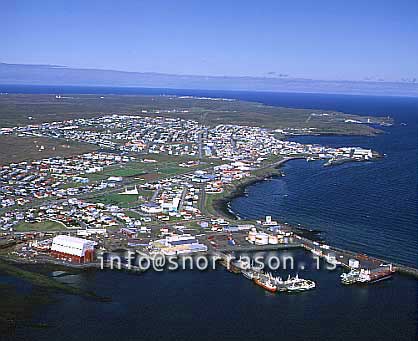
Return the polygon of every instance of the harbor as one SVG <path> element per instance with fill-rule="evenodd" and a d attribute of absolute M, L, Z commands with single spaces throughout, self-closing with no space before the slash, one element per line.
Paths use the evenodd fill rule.
<path fill-rule="evenodd" d="M 272 339 L 281 333 L 289 337 L 299 334 L 299 339 L 309 339 L 321 324 L 326 326 L 333 314 L 344 314 L 342 329 L 331 322 L 325 329 L 325 337 L 331 339 L 339 332 L 354 338 L 358 335 L 369 336 L 376 333 L 369 328 L 361 328 L 366 318 L 374 324 L 381 317 L 387 318 L 400 316 L 396 309 L 400 304 L 403 308 L 401 316 L 411 316 L 416 310 L 415 298 L 416 280 L 395 274 L 392 280 L 383 281 L 378 284 L 347 287 L 340 284 L 338 271 L 328 271 L 324 269 L 310 273 L 300 273 L 299 277 L 314 280 L 317 285 L 314 289 L 303 292 L 283 292 L 271 293 L 241 275 L 231 273 L 219 266 L 216 271 L 175 271 L 139 273 L 127 270 L 85 271 L 76 276 L 64 276 L 56 279 L 63 281 L 77 281 L 78 285 L 90 288 L 101 295 L 113 298 L 111 303 L 103 303 L 84 299 L 71 295 L 65 295 L 63 300 L 47 308 L 42 316 L 48 318 L 53 327 L 46 329 L 36 329 L 33 334 L 48 334 L 58 338 L 61 331 L 73 328 L 77 337 L 94 336 L 92 328 L 101 330 L 112 335 L 112 321 L 120 320 L 119 330 L 126 335 L 143 330 L 144 326 L 156 340 L 161 333 L 161 325 L 166 326 L 172 334 L 180 338 L 185 334 L 178 327 L 193 325 L 208 331 L 212 336 L 221 338 L 223 334 L 232 337 L 238 329 L 242 336 L 256 338 L 263 323 L 269 323 L 272 327 L 266 328 L 268 337 Z M 394 319 L 395 323 L 380 328 L 379 332 L 385 335 L 384 341 L 396 336 L 393 327 L 404 328 L 410 336 L 415 329 L 407 324 L 404 319 Z M 91 320 L 92 326 L 77 329 L 78 324 L 69 322 L 62 326 L 60 320 L 78 311 L 80 306 L 80 319 Z M 307 252 L 300 248 L 290 250 L 296 260 L 315 263 Z M 104 309 L 109 312 L 100 320 L 92 319 L 96 311 Z M 313 323 L 300 322 L 304 316 L 317 316 L 318 321 Z M 226 326 L 222 325 L 221 321 L 230 321 L 232 315 L 236 319 Z M 154 315 L 157 320 L 155 324 L 146 316 Z M 374 314 L 365 308 L 373 306 Z M 116 309 L 119 305 L 123 305 L 123 309 Z M 360 317 L 361 321 L 354 323 Z M 286 320 L 280 316 L 287 316 Z"/>
<path fill-rule="evenodd" d="M 301 277 L 301 274 L 308 276 L 321 266 L 326 270 L 340 270 L 335 273 L 335 284 L 349 285 L 353 284 L 360 285 L 370 285 L 391 278 L 394 273 L 411 276 L 418 279 L 418 270 L 416 269 L 362 254 L 341 249 L 303 237 L 292 230 L 291 226 L 287 226 L 281 230 L 258 225 L 257 228 L 243 231 L 225 232 L 215 232 L 199 235 L 199 242 L 207 247 L 206 251 L 193 254 L 193 256 L 203 255 L 216 260 L 216 264 L 224 267 L 229 272 L 240 275 L 243 280 L 250 280 L 267 291 L 276 293 L 285 292 L 289 293 L 305 291 L 315 289 L 320 283 Z M 272 272 L 265 259 L 255 264 L 254 261 L 257 254 L 273 251 L 279 254 L 285 253 L 292 250 L 304 250 L 307 255 L 311 255 L 313 267 L 308 267 L 303 263 L 281 264 L 278 270 L 287 270 L 287 279 L 283 278 Z M 141 271 L 140 267 L 128 265 L 125 261 L 122 265 L 122 269 L 136 272 Z M 268 236 L 265 241 L 251 242 L 255 234 L 263 236 Z M 169 254 L 177 260 L 189 254 Z M 139 249 L 132 247 L 127 249 L 136 253 Z M 148 252 L 144 247 L 140 253 Z M 183 240 L 194 239 L 186 236 Z"/>
<path fill-rule="evenodd" d="M 335 281 L 345 285 L 355 284 L 360 285 L 376 283 L 391 278 L 394 272 L 418 278 L 418 273 L 417 269 L 367 255 L 363 253 L 357 253 L 332 246 L 309 239 L 294 232 L 289 225 L 280 232 L 284 237 L 277 243 L 275 238 L 271 239 L 275 234 L 271 232 L 272 228 L 261 227 L 260 225 L 247 232 L 219 233 L 208 236 L 208 252 L 222 258 L 221 264 L 225 266 L 229 272 L 242 274 L 244 278 L 252 280 L 258 285 L 271 292 L 288 291 L 289 285 L 293 283 L 289 274 L 288 283 L 279 277 L 274 277 L 269 271 L 262 268 L 254 269 L 252 262 L 237 260 L 235 256 L 243 253 L 250 254 L 269 251 L 283 251 L 295 249 L 302 249 L 310 253 L 319 267 L 319 258 L 332 270 L 340 268 L 344 271 L 340 276 L 336 275 Z M 250 242 L 255 233 L 269 236 L 263 243 Z M 292 269 L 295 274 L 293 279 L 298 279 L 298 271 L 310 270 L 301 265 L 297 265 Z M 308 280 L 300 279 L 310 289 L 315 289 L 316 283 Z M 305 291 L 303 285 L 301 290 L 293 291 Z M 283 291 L 283 282 L 285 287 Z"/>

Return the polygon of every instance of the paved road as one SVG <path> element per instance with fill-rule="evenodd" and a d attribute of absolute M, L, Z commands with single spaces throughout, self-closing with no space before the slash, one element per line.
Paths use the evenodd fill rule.
<path fill-rule="evenodd" d="M 206 195 L 205 184 L 201 184 L 199 187 L 199 195 L 198 208 L 202 214 L 203 214 L 210 217 L 212 215 L 208 214 L 208 213 L 206 209 Z"/>
<path fill-rule="evenodd" d="M 158 188 L 156 188 L 150 200 L 150 202 L 155 202 L 156 199 L 160 191 L 160 190 L 159 186 Z"/>

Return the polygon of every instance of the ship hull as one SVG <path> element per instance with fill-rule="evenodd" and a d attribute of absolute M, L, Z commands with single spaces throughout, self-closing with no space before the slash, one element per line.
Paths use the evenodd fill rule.
<path fill-rule="evenodd" d="M 276 293 L 277 291 L 277 287 L 272 287 L 265 284 L 259 280 L 255 279 L 257 280 L 254 280 L 255 283 L 266 290 L 272 293 Z"/>
<path fill-rule="evenodd" d="M 243 271 L 242 273 L 244 277 L 250 280 L 253 280 L 254 278 L 253 274 L 251 273 L 250 273 Z"/>
<path fill-rule="evenodd" d="M 392 274 L 389 274 L 375 279 L 373 279 L 369 282 L 367 283 L 375 283 L 385 280 L 392 278 Z"/>

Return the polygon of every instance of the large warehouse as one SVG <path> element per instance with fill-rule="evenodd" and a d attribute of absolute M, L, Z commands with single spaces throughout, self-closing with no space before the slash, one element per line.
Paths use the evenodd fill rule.
<path fill-rule="evenodd" d="M 83 263 L 93 261 L 94 247 L 96 243 L 92 241 L 80 238 L 64 235 L 59 235 L 53 238 L 51 249 L 51 254 L 58 258 L 62 258 L 69 259 L 73 262 Z"/>

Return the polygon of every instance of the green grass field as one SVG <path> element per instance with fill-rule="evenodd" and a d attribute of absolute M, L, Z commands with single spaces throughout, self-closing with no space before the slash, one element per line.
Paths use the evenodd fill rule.
<path fill-rule="evenodd" d="M 124 213 L 129 217 L 133 219 L 135 219 L 139 220 L 142 216 L 139 214 L 138 213 L 127 210 Z"/>
<path fill-rule="evenodd" d="M 104 194 L 104 195 L 93 198 L 94 201 L 110 205 L 117 205 L 123 207 L 128 207 L 133 205 L 134 204 L 139 204 L 138 197 L 138 195 L 124 195 L 115 193 L 112 193 L 108 194 Z"/>
<path fill-rule="evenodd" d="M 144 171 L 139 169 L 135 169 L 128 165 L 127 165 L 122 168 L 109 171 L 105 171 L 104 174 L 111 176 L 131 177 L 135 176 L 139 176 L 144 174 Z"/>
<path fill-rule="evenodd" d="M 61 187 L 65 189 L 72 188 L 77 188 L 83 186 L 83 184 L 74 182 L 70 182 L 65 184 Z"/>
<path fill-rule="evenodd" d="M 32 223 L 28 223 L 24 222 L 20 223 L 14 227 L 15 231 L 20 232 L 42 231 L 59 231 L 66 230 L 66 227 L 62 224 L 48 220 L 46 221 Z"/>
<path fill-rule="evenodd" d="M 243 101 L 226 101 L 198 100 L 193 98 L 183 99 L 171 96 L 111 95 L 105 95 L 103 99 L 96 95 L 79 95 L 57 100 L 54 95 L 40 94 L 14 94 L 0 97 L 0 109 L 1 114 L 0 126 L 12 126 L 20 124 L 31 124 L 56 120 L 92 117 L 113 112 L 134 114 L 139 113 L 140 109 L 147 109 L 147 116 L 154 116 L 178 117 L 200 121 L 204 116 L 204 123 L 213 126 L 221 123 L 268 127 L 269 128 L 303 128 L 312 127 L 321 132 L 355 135 L 369 135 L 378 132 L 375 128 L 366 125 L 345 123 L 344 119 L 357 119 L 359 116 L 333 111 L 289 108 L 268 106 L 260 103 Z M 326 113 L 327 115 L 310 116 L 313 112 L 317 113 Z M 371 120 L 383 121 L 383 118 L 370 117 Z M 32 120 L 28 119 L 28 113 L 32 113 Z M 177 109 L 175 114 L 167 110 Z"/>
<path fill-rule="evenodd" d="M 127 178 L 134 177 L 139 179 L 142 177 L 146 178 L 150 176 L 154 175 L 153 180 L 157 180 L 157 179 L 181 174 L 208 167 L 210 163 L 203 163 L 196 167 L 188 168 L 180 167 L 178 163 L 194 160 L 190 157 L 179 156 L 161 155 L 156 155 L 148 156 L 148 158 L 158 161 L 154 163 L 147 163 L 136 161 L 131 162 L 121 165 L 114 165 L 108 167 L 101 172 L 92 174 L 87 174 L 86 177 L 88 177 L 91 182 L 106 180 L 109 176 L 119 176 Z M 211 164 L 220 164 L 221 160 L 211 160 Z M 144 181 L 142 180 L 138 180 L 138 184 Z"/>

